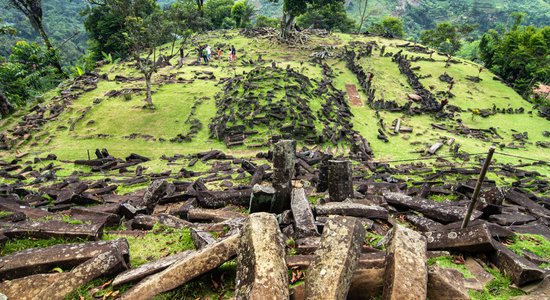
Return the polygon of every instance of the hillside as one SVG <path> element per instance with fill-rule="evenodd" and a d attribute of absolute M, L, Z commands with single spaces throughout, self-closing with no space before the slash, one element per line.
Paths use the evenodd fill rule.
<path fill-rule="evenodd" d="M 507 25 L 511 20 L 508 16 L 514 12 L 525 12 L 528 16 L 523 20 L 525 25 L 543 26 L 550 23 L 550 4 L 543 0 L 529 0 L 507 1 L 494 0 L 472 1 L 448 1 L 426 0 L 415 1 L 407 0 L 378 0 L 369 2 L 367 13 L 366 27 L 371 23 L 386 15 L 395 15 L 403 18 L 407 35 L 411 37 L 418 37 L 421 31 L 434 28 L 438 22 L 450 21 L 459 24 L 480 24 L 474 34 L 479 35 L 490 29 L 496 28 L 500 23 Z M 72 64 L 85 52 L 87 37 L 83 24 L 84 17 L 80 14 L 86 7 L 86 1 L 78 0 L 66 2 L 59 0 L 43 0 L 45 29 L 57 45 L 63 43 L 62 51 L 65 63 Z M 0 17 L 2 21 L 15 27 L 19 32 L 16 37 L 0 36 L 0 55 L 5 56 L 9 53 L 10 47 L 19 39 L 41 42 L 37 33 L 33 31 L 27 19 L 20 13 L 5 5 L 0 5 Z M 276 17 L 281 16 L 282 2 L 275 3 L 265 0 L 251 0 L 250 2 L 257 8 L 257 15 Z M 345 8 L 352 18 L 358 21 L 360 17 L 358 1 L 348 0 Z M 159 0 L 158 3 L 163 6 L 174 2 L 170 0 Z"/>
<path fill-rule="evenodd" d="M 400 292 L 439 293 L 445 299 L 504 299 L 523 295 L 538 296 L 542 287 L 528 289 L 528 284 L 540 281 L 547 274 L 550 249 L 549 213 L 550 137 L 547 118 L 487 70 L 472 62 L 440 54 L 418 44 L 384 38 L 311 31 L 299 33 L 302 43 L 280 44 L 272 31 L 264 30 L 216 31 L 194 36 L 186 47 L 181 66 L 175 56 L 153 76 L 153 110 L 144 108 L 144 81 L 133 62 L 101 63 L 94 72 L 69 80 L 9 118 L 0 120 L 0 261 L 0 291 L 9 297 L 23 291 L 40 299 L 52 295 L 73 299 L 231 299 L 268 266 L 267 274 L 278 274 L 277 278 L 259 286 L 293 294 L 324 278 L 315 274 L 318 264 L 336 269 L 349 267 L 348 276 L 370 269 L 376 276 L 353 276 L 347 299 L 379 298 L 385 290 L 381 279 L 388 270 L 392 251 L 411 257 L 398 263 L 408 271 L 400 273 L 408 287 Z M 491 144 L 497 148 L 468 228 L 460 230 L 483 160 Z M 201 43 L 224 49 L 223 60 L 197 64 L 196 47 Z M 427 272 L 439 272 L 451 272 L 453 285 L 426 287 Z M 229 64 L 227 49 L 234 44 L 239 61 Z M 160 51 L 169 55 L 171 45 L 163 45 Z M 408 278 L 414 272 L 423 278 Z M 459 298 L 442 293 L 460 293 Z M 340 284 L 333 279 L 326 286 Z"/>
<path fill-rule="evenodd" d="M 369 142 L 377 160 L 418 158 L 419 152 L 440 139 L 454 139 L 462 152 L 477 153 L 494 142 L 507 152 L 545 161 L 550 159 L 548 151 L 535 143 L 547 141 L 543 135 L 547 121 L 537 115 L 537 111 L 510 88 L 494 79 L 494 75 L 485 70 L 480 75 L 481 82 L 469 81 L 467 77 L 477 77 L 479 65 L 455 58 L 446 68 L 447 57 L 436 54 L 428 55 L 420 48 L 396 47 L 406 42 L 346 35 L 333 35 L 327 38 L 313 37 L 308 46 L 301 49 L 275 45 L 264 39 L 242 37 L 233 32 L 227 32 L 198 37 L 194 40 L 222 46 L 236 45 L 239 53 L 239 63 L 232 64 L 216 61 L 209 65 L 188 66 L 196 60 L 191 44 L 188 48 L 184 68 L 164 67 L 155 76 L 154 111 L 142 110 L 142 96 L 131 93 L 127 98 L 107 96 L 115 91 L 115 95 L 143 87 L 139 74 L 127 63 L 103 66 L 97 71 L 101 78 L 91 78 L 94 82 L 89 92 L 80 91 L 82 82 L 68 83 L 63 87 L 44 96 L 45 101 L 41 106 L 58 105 L 66 101 L 59 93 L 76 93 L 76 99 L 71 98 L 65 110 L 58 117 L 42 126 L 38 132 L 32 132 L 33 139 L 19 147 L 18 151 L 54 151 L 61 157 L 68 159 L 85 158 L 87 149 L 107 148 L 117 155 L 126 155 L 136 150 L 154 156 L 225 147 L 222 141 L 212 138 L 211 119 L 227 113 L 227 109 L 222 112 L 215 102 L 253 100 L 258 99 L 261 106 L 268 104 L 261 101 L 267 97 L 279 102 L 283 90 L 278 80 L 264 80 L 267 75 L 253 75 L 271 70 L 271 60 L 278 63 L 277 76 L 283 79 L 288 65 L 293 71 L 294 79 L 285 77 L 286 93 L 292 88 L 312 110 L 309 114 L 317 116 L 325 103 L 324 96 L 346 91 L 346 85 L 351 84 L 358 90 L 361 104 L 346 107 L 334 102 L 334 109 L 350 110 L 349 122 Z M 258 120 L 247 125 L 246 129 L 258 131 L 247 138 L 244 145 L 231 148 L 239 152 L 255 151 L 255 146 L 265 146 L 270 136 L 284 131 L 283 125 L 308 122 L 316 128 L 308 142 L 320 142 L 332 147 L 329 134 L 324 134 L 320 141 L 315 139 L 327 125 L 332 131 L 331 121 L 342 117 L 331 116 L 325 121 L 321 118 L 299 119 L 305 108 L 296 103 L 285 102 L 281 107 L 292 106 L 294 116 L 283 117 L 281 122 L 265 124 Z M 448 114 L 453 118 L 434 119 L 422 105 L 409 100 L 408 94 L 417 93 L 390 55 L 398 52 L 413 59 L 410 66 L 426 91 L 434 97 L 434 103 L 438 104 L 444 99 L 449 98 Z M 344 53 L 345 47 L 359 54 L 352 60 L 361 70 L 375 74 L 370 88 L 374 90 L 373 99 L 369 100 L 356 75 L 348 68 Z M 414 128 L 412 133 L 392 135 L 390 128 L 395 119 L 401 119 L 402 126 Z M 323 61 L 313 61 L 310 54 L 328 49 L 330 57 Z M 242 107 L 238 104 L 233 113 L 251 114 L 254 109 Z M 389 143 L 377 139 L 382 123 Z M 325 80 L 330 80 L 336 88 L 325 92 L 322 86 Z M 441 80 L 455 80 L 451 98 L 446 95 L 450 84 Z M 528 132 L 528 139 L 516 140 L 513 134 Z M 15 120 L 2 120 L 2 130 L 14 124 Z M 225 126 L 243 124 L 245 120 L 238 117 Z M 340 140 L 349 147 L 351 131 Z M 305 90 L 300 87 L 304 79 L 309 81 Z M 482 115 L 473 115 L 470 110 L 480 110 Z M 190 136 L 184 143 L 177 136 Z M 252 90 L 242 89 L 243 84 L 252 86 Z M 450 152 L 450 147 L 445 146 L 440 152 Z M 373 53 L 369 56 L 363 52 L 370 48 Z M 378 118 L 373 107 L 380 107 Z M 254 117 L 260 118 L 267 113 L 263 112 Z M 223 100 L 228 97 L 237 98 L 233 100 Z"/>

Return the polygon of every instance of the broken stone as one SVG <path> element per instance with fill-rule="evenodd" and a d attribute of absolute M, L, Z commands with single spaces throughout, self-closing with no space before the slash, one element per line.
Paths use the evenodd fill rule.
<path fill-rule="evenodd" d="M 475 259 L 471 257 L 467 257 L 465 260 L 464 265 L 472 274 L 479 283 L 483 286 L 484 286 L 494 279 L 494 276 L 487 272 L 483 266 Z"/>
<path fill-rule="evenodd" d="M 328 163 L 328 187 L 330 199 L 332 201 L 339 202 L 343 201 L 348 198 L 352 198 L 353 196 L 352 171 L 350 162 L 348 161 L 330 160 Z"/>
<path fill-rule="evenodd" d="M 486 224 L 482 224 L 461 229 L 453 229 L 441 231 L 436 231 L 426 232 L 425 235 L 427 237 L 428 247 L 429 250 L 452 250 L 468 252 L 487 252 L 493 250 L 493 240 L 491 232 Z"/>
<path fill-rule="evenodd" d="M 430 218 L 443 223 L 449 223 L 463 220 L 466 214 L 467 208 L 460 206 L 455 206 L 447 204 L 442 204 L 422 198 L 414 198 L 401 193 L 387 192 L 389 193 L 384 193 L 384 198 L 389 204 L 400 207 L 403 207 L 417 211 Z M 471 220 L 478 218 L 482 213 L 478 211 L 474 210 L 470 219 Z"/>
<path fill-rule="evenodd" d="M 0 284 L 0 291 L 10 299 L 20 299 L 24 300 L 41 299 L 62 299 L 82 285 L 96 278 L 109 272 L 116 272 L 127 269 L 127 265 L 121 254 L 114 249 L 113 250 L 101 253 L 94 257 L 88 260 L 71 271 L 66 273 L 46 274 L 39 274 L 17 279 L 5 281 Z"/>
<path fill-rule="evenodd" d="M 340 215 L 356 217 L 360 218 L 377 219 L 388 219 L 388 211 L 382 207 L 373 205 L 367 205 L 358 203 L 346 202 L 330 202 L 325 204 L 315 206 L 315 210 L 317 215 Z"/>
<path fill-rule="evenodd" d="M 237 218 L 242 218 L 245 216 L 240 213 L 234 211 L 219 209 L 211 209 L 191 208 L 187 214 L 188 220 L 193 221 L 204 221 L 221 222 L 226 221 Z"/>
<path fill-rule="evenodd" d="M 338 299 L 342 300 L 346 298 L 353 274 L 356 267 L 365 234 L 365 230 L 361 223 L 356 219 L 352 217 L 331 216 L 325 226 L 321 240 L 321 245 L 315 253 L 315 258 L 308 270 L 308 275 L 306 278 L 306 299 Z"/>
<path fill-rule="evenodd" d="M 516 225 L 520 225 L 528 223 L 533 221 L 537 219 L 536 218 L 530 215 L 519 213 L 515 213 L 513 214 L 503 214 L 491 215 L 488 220 L 491 222 L 493 222 L 503 226 Z"/>
<path fill-rule="evenodd" d="M 206 190 L 202 191 L 197 191 L 197 199 L 198 203 L 201 207 L 208 208 L 219 208 L 224 207 L 229 204 L 244 206 L 249 205 L 250 200 L 252 193 L 252 189 L 244 189 L 242 190 L 213 191 Z"/>
<path fill-rule="evenodd" d="M 426 239 L 419 233 L 400 225 L 396 224 L 391 231 L 386 249 L 386 258 L 384 278 L 384 286 L 382 299 L 426 299 L 428 275 L 426 264 L 427 258 Z"/>
<path fill-rule="evenodd" d="M 275 193 L 275 189 L 271 186 L 266 186 L 257 184 L 253 186 L 252 193 L 250 200 L 249 209 L 249 213 L 264 212 L 270 212 L 271 208 L 274 199 Z"/>
<path fill-rule="evenodd" d="M 528 283 L 542 279 L 545 272 L 536 265 L 528 260 L 516 254 L 505 246 L 495 241 L 495 252 L 490 256 L 490 260 L 496 265 L 499 270 L 508 276 L 510 276 L 514 284 L 520 287 Z"/>
<path fill-rule="evenodd" d="M 208 232 L 203 230 L 192 228 L 190 228 L 191 237 L 195 246 L 196 249 L 201 249 L 207 246 L 216 242 L 216 239 Z"/>
<path fill-rule="evenodd" d="M 469 300 L 470 298 L 464 285 L 464 279 L 462 273 L 455 269 L 450 269 L 442 268 L 436 265 L 433 265 L 428 270 L 428 280 L 427 297 L 431 300 L 447 300 L 451 299 L 456 300 Z"/>
<path fill-rule="evenodd" d="M 5 256 L 0 257 L 0 280 L 5 280 L 18 278 L 34 274 L 42 273 L 46 273 L 57 267 L 64 269 L 70 269 L 102 253 L 114 248 L 125 258 L 127 263 L 129 260 L 129 247 L 126 239 L 118 239 L 111 241 L 101 241 L 84 243 L 56 245 L 44 248 L 36 248 L 24 250 Z"/>
<path fill-rule="evenodd" d="M 186 257 L 192 253 L 192 251 L 186 251 L 179 253 L 165 257 L 159 259 L 139 266 L 139 267 L 124 271 L 116 276 L 111 284 L 116 287 L 124 284 L 138 281 L 148 276 L 159 272 L 165 269 L 174 263 Z"/>
<path fill-rule="evenodd" d="M 303 188 L 298 189 L 293 189 L 291 197 L 291 207 L 292 213 L 294 220 L 294 227 L 298 238 L 314 235 L 319 235 L 311 207 Z"/>
<path fill-rule="evenodd" d="M 71 224 L 60 221 L 53 220 L 51 221 L 29 221 L 13 223 L 0 223 L 0 227 L 4 229 L 4 234 L 10 238 L 22 237 L 45 238 L 58 237 L 69 238 L 80 238 L 90 240 L 99 240 L 103 233 L 103 224 Z"/>
<path fill-rule="evenodd" d="M 296 151 L 296 145 L 295 141 L 287 140 L 281 140 L 274 145 L 273 152 L 273 167 L 274 171 L 272 177 L 273 187 L 275 190 L 275 195 L 270 212 L 278 214 L 286 210 L 290 209 L 290 204 L 292 188 L 292 180 L 295 174 L 295 163 L 296 159 L 295 155 Z"/>
<path fill-rule="evenodd" d="M 123 294 L 121 299 L 125 300 L 144 299 L 149 299 L 160 293 L 168 291 L 177 287 L 219 266 L 237 255 L 239 239 L 239 234 L 236 234 L 191 254 L 176 262 L 166 269 L 158 273 L 145 278 Z"/>
<path fill-rule="evenodd" d="M 285 260 L 285 245 L 276 219 L 274 215 L 266 213 L 256 213 L 250 215 L 244 224 L 241 235 L 237 260 L 237 271 L 235 299 L 288 299 L 289 295 L 288 286 L 288 275 Z"/>

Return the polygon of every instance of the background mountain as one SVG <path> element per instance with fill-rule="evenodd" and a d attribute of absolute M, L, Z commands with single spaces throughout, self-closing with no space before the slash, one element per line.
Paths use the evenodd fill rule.
<path fill-rule="evenodd" d="M 434 28 L 438 22 L 448 21 L 458 24 L 470 24 L 479 25 L 472 34 L 472 40 L 478 37 L 485 31 L 492 28 L 497 28 L 508 25 L 511 21 L 510 14 L 514 12 L 523 12 L 527 14 L 524 20 L 525 25 L 545 26 L 550 23 L 550 0 L 453 0 L 449 1 L 429 0 L 368 0 L 368 18 L 365 27 L 385 15 L 396 15 L 404 20 L 406 34 L 412 38 L 417 38 L 422 30 Z M 72 64 L 85 52 L 87 37 L 83 24 L 84 17 L 80 14 L 88 6 L 85 0 L 43 0 L 45 26 L 48 33 L 62 52 L 65 64 Z M 4 56 L 8 55 L 10 47 L 19 39 L 34 41 L 39 41 L 38 36 L 31 27 L 27 19 L 20 13 L 9 7 L 6 0 L 0 0 L 0 18 L 6 23 L 15 27 L 18 31 L 17 37 L 0 36 L 0 55 Z M 274 3 L 264 0 L 249 0 L 257 9 L 257 15 L 276 17 L 281 14 L 282 2 Z M 359 20 L 359 1 L 349 0 L 346 3 L 346 10 L 354 19 Z M 171 0 L 161 0 L 159 4 L 164 5 L 170 4 Z"/>

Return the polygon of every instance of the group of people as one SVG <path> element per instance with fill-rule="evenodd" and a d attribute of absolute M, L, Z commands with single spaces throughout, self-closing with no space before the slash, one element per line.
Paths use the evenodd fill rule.
<path fill-rule="evenodd" d="M 203 46 L 199 46 L 198 51 L 198 62 L 200 63 L 202 58 L 204 64 L 208 64 L 212 59 L 212 50 L 210 46 L 209 45 L 205 45 Z M 237 58 L 236 54 L 236 50 L 234 46 L 231 46 L 229 50 L 229 62 L 235 62 Z M 216 52 L 218 61 L 222 59 L 223 53 L 222 48 L 218 47 Z"/>

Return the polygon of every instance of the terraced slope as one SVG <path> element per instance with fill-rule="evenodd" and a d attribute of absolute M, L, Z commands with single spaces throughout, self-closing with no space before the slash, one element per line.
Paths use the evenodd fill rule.
<path fill-rule="evenodd" d="M 2 153 L 3 157 L 12 157 L 18 153 L 54 152 L 62 159 L 87 159 L 87 151 L 105 147 L 117 157 L 136 152 L 152 157 L 231 147 L 233 153 L 249 153 L 265 149 L 273 137 L 292 137 L 310 145 L 316 144 L 342 154 L 352 152 L 377 161 L 420 158 L 429 147 L 437 142 L 444 142 L 438 155 L 478 153 L 495 144 L 507 153 L 544 161 L 550 161 L 549 138 L 544 135 L 549 123 L 532 106 L 488 71 L 473 63 L 434 52 L 419 45 L 408 45 L 405 41 L 350 35 L 311 36 L 305 45 L 288 46 L 260 37 L 246 37 L 234 31 L 212 33 L 195 37 L 187 49 L 183 67 L 177 69 L 177 57 L 153 76 L 155 110 L 143 109 L 143 81 L 130 62 L 101 66 L 94 75 L 76 79 L 45 95 L 42 101 L 10 119 L 0 121 L 0 127 L 4 132 L 3 143 L 9 150 Z M 205 43 L 225 49 L 234 44 L 238 52 L 238 63 L 229 63 L 224 52 L 223 60 L 215 60 L 208 65 L 197 64 L 194 44 Z M 347 103 L 346 85 L 355 86 L 364 105 L 358 106 Z M 505 162 L 518 159 L 501 155 L 497 160 Z M 400 131 L 394 130 L 399 118 Z M 542 168 L 541 172 L 548 173 L 548 169 Z"/>

